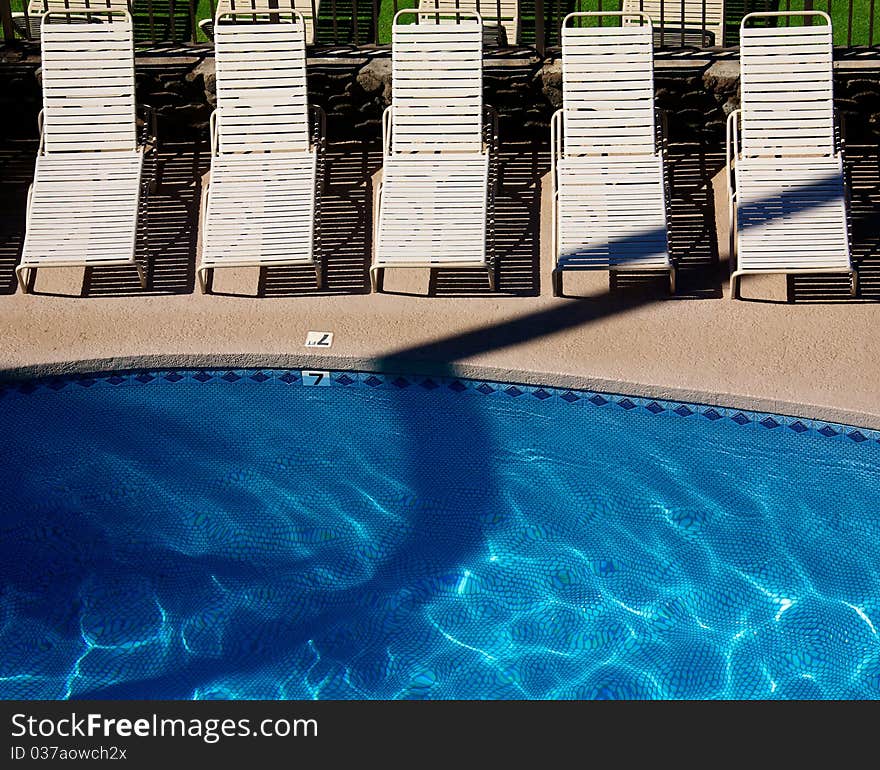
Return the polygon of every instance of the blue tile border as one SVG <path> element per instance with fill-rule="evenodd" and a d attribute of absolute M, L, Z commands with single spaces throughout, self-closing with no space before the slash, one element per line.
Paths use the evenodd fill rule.
<path fill-rule="evenodd" d="M 781 435 L 793 433 L 799 436 L 812 436 L 861 445 L 880 445 L 880 431 L 854 426 L 799 417 L 752 411 L 714 405 L 656 399 L 570 388 L 532 385 L 448 376 L 412 375 L 333 370 L 330 374 L 331 385 L 336 387 L 405 391 L 410 390 L 441 391 L 531 402 L 560 401 L 571 406 L 592 409 L 605 409 L 660 417 L 720 422 Z M 300 370 L 264 368 L 260 369 L 231 369 L 177 368 L 179 369 L 112 371 L 83 374 L 59 375 L 24 381 L 0 381 L 0 400 L 8 393 L 30 394 L 42 391 L 60 392 L 69 388 L 80 389 L 169 386 L 181 383 L 204 385 L 221 383 L 235 387 L 268 384 L 279 386 L 303 386 Z"/>

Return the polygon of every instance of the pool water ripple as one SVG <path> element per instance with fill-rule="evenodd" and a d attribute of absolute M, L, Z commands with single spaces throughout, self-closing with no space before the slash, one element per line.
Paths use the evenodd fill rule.
<path fill-rule="evenodd" d="M 761 426 L 757 418 L 701 417 L 694 406 L 677 415 L 671 407 L 617 406 L 612 396 L 563 398 L 549 388 L 533 399 L 524 385 L 508 395 L 503 388 L 446 387 L 438 377 L 429 388 L 369 384 L 353 373 L 348 386 L 304 387 L 298 377 L 266 370 L 267 377 L 161 376 L 107 385 L 7 389 L 0 399 L 0 558 L 4 573 L 0 605 L 0 698 L 880 698 L 880 442 L 809 430 Z"/>

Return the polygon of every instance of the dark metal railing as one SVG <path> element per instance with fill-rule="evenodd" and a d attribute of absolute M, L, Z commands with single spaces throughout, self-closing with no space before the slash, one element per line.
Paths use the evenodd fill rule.
<path fill-rule="evenodd" d="M 420 6 L 426 11 L 477 10 L 487 22 L 486 45 L 533 48 L 541 55 L 560 44 L 561 21 L 572 11 L 644 12 L 651 16 L 655 29 L 655 44 L 660 49 L 720 48 L 737 46 L 739 21 L 748 11 L 825 11 L 833 20 L 835 45 L 846 48 L 870 48 L 880 45 L 879 0 L 684 0 L 276 0 L 152 0 L 128 0 L 135 23 L 136 43 L 144 46 L 181 45 L 211 42 L 211 22 L 219 4 L 236 8 L 292 6 L 314 21 L 313 46 L 373 46 L 390 44 L 391 21 L 398 10 Z M 0 0 L 0 24 L 5 42 L 38 38 L 41 11 L 49 2 L 53 9 L 92 7 L 123 6 L 127 0 Z M 777 24 L 813 23 L 813 16 L 779 18 Z M 620 24 L 617 17 L 598 17 L 594 24 Z"/>

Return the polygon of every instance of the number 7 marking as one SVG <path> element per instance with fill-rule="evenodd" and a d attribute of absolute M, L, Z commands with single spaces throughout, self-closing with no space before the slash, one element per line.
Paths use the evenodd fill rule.
<path fill-rule="evenodd" d="M 330 373 L 327 371 L 302 371 L 303 386 L 328 386 L 330 383 Z"/>

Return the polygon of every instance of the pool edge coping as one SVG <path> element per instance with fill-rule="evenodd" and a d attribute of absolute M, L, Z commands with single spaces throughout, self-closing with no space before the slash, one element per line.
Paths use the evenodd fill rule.
<path fill-rule="evenodd" d="M 448 377 L 585 391 L 762 413 L 880 431 L 880 413 L 862 412 L 811 403 L 798 403 L 728 392 L 718 393 L 666 385 L 546 371 L 535 371 L 461 363 L 430 361 L 392 356 L 385 358 L 293 353 L 281 354 L 247 353 L 153 354 L 50 362 L 0 369 L 0 383 L 64 376 L 120 371 L 194 369 L 276 369 L 374 372 L 384 374 Z"/>

